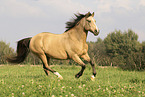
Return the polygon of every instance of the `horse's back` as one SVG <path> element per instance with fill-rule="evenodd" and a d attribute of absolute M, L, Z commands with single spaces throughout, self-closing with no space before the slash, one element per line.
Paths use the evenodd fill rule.
<path fill-rule="evenodd" d="M 43 32 L 41 33 L 40 33 L 33 37 L 32 38 L 30 42 L 30 48 L 33 53 L 44 53 L 51 57 L 58 59 L 67 59 L 67 54 L 65 48 L 64 44 L 65 45 L 64 41 L 65 43 L 64 37 L 66 37 L 62 34 L 55 34 L 47 32 Z"/>

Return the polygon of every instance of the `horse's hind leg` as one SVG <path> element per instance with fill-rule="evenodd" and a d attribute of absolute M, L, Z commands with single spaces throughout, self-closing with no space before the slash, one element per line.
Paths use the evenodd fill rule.
<path fill-rule="evenodd" d="M 47 76 L 49 75 L 49 72 L 45 66 L 43 62 L 43 67 L 44 71 Z"/>
<path fill-rule="evenodd" d="M 49 72 L 45 66 L 44 62 L 43 64 L 43 67 L 44 71 L 47 76 L 49 75 Z M 47 62 L 49 66 L 50 60 L 50 59 L 51 58 L 47 57 Z"/>
<path fill-rule="evenodd" d="M 51 69 L 48 64 L 49 58 L 46 58 L 48 57 L 44 54 L 40 54 L 42 55 L 39 55 L 39 57 L 42 61 L 43 63 L 43 67 L 46 74 L 48 74 L 48 70 L 49 71 L 56 75 L 61 79 L 63 79 L 63 77 L 57 72 Z"/>

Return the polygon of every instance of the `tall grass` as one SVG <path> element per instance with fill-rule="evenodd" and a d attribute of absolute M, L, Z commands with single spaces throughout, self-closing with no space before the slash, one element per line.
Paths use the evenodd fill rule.
<path fill-rule="evenodd" d="M 98 96 L 109 97 L 116 96 L 118 97 L 123 96 L 130 97 L 134 96 L 135 97 L 141 96 L 145 96 L 145 73 L 144 71 L 140 72 L 134 71 L 122 71 L 121 69 L 117 68 L 107 67 L 109 68 L 102 68 L 98 67 L 97 70 L 97 76 L 95 81 L 93 83 L 90 79 L 91 75 L 92 75 L 92 71 L 90 66 L 87 66 L 87 67 L 83 75 L 83 76 L 78 79 L 77 79 L 73 76 L 80 71 L 80 67 L 76 66 L 63 66 L 65 65 L 60 66 L 56 66 L 50 67 L 53 69 L 57 71 L 62 75 L 64 79 L 62 80 L 57 79 L 57 77 L 51 73 L 51 75 L 47 77 L 44 72 L 42 68 L 42 66 L 19 66 L 13 65 L 15 66 L 6 65 L 8 66 L 0 66 L 0 96 L 3 97 L 23 97 L 21 96 L 30 97 L 69 97 L 73 96 L 80 97 L 100 97 Z"/>

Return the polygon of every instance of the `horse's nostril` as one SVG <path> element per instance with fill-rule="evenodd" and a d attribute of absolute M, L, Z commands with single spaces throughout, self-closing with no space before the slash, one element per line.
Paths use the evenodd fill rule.
<path fill-rule="evenodd" d="M 95 32 L 98 32 L 96 28 Z"/>
<path fill-rule="evenodd" d="M 100 31 L 98 31 L 97 28 L 94 32 L 94 35 L 97 36 L 98 35 Z"/>

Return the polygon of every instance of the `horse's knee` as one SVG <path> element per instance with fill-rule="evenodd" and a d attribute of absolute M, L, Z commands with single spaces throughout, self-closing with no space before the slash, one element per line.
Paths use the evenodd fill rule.
<path fill-rule="evenodd" d="M 95 66 L 94 62 L 91 60 L 90 61 L 91 66 Z"/>

